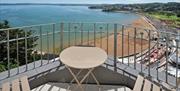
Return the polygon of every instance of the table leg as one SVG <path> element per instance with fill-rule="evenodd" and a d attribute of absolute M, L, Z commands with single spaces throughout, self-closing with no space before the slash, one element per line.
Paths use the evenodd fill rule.
<path fill-rule="evenodd" d="M 95 76 L 93 72 L 91 72 L 91 74 L 93 78 L 96 82 L 97 86 L 98 84 L 99 90 L 100 91 L 101 91 L 100 83 L 99 82 Z"/>
<path fill-rule="evenodd" d="M 96 82 L 99 87 L 99 91 L 101 91 L 100 84 L 96 78 L 92 71 L 95 69 L 94 68 L 88 69 L 89 71 L 88 72 L 80 82 L 81 84 L 88 76 L 89 75 L 91 74 L 93 78 Z"/>
<path fill-rule="evenodd" d="M 95 68 L 93 68 L 89 69 L 89 70 L 81 80 L 79 83 L 82 84 L 85 79 L 89 76 L 94 69 Z M 79 73 L 80 75 L 80 72 Z"/>
<path fill-rule="evenodd" d="M 77 74 L 76 75 L 77 78 L 79 75 L 82 71 L 83 70 L 79 70 Z M 73 78 L 70 82 L 70 84 L 76 79 Z M 69 85 L 67 89 L 68 89 L 69 91 L 70 87 Z"/>
<path fill-rule="evenodd" d="M 97 85 L 100 85 L 98 81 L 92 71 L 91 74 L 94 80 L 96 81 Z"/>
<path fill-rule="evenodd" d="M 79 76 L 82 71 L 81 69 L 76 75 L 76 77 Z M 74 78 L 69 82 L 72 83 L 75 79 Z"/>
<path fill-rule="evenodd" d="M 83 78 L 80 82 L 81 84 L 88 76 L 88 75 L 92 74 L 91 73 L 94 69 L 95 68 L 91 68 Z"/>
<path fill-rule="evenodd" d="M 69 70 L 69 71 L 77 83 L 78 85 L 82 90 L 83 91 L 84 91 L 82 86 L 80 82 L 79 81 L 76 76 L 68 66 L 65 67 Z"/>
<path fill-rule="evenodd" d="M 75 80 L 80 88 L 83 90 L 81 91 L 85 91 L 84 90 L 82 86 L 83 81 L 91 74 L 93 78 L 96 82 L 99 87 L 100 85 L 98 81 L 92 71 L 95 69 L 93 68 L 87 70 L 89 70 L 81 80 L 80 82 L 77 78 L 77 76 L 83 71 L 81 70 L 75 75 L 71 69 L 67 66 L 66 67 L 69 71 L 73 77 L 73 80 L 72 78 L 71 82 Z M 99 90 L 100 91 L 101 91 L 100 87 Z"/>

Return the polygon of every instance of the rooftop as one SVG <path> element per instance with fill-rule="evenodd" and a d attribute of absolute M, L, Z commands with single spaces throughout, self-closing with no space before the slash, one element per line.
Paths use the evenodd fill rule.
<path fill-rule="evenodd" d="M 174 89 L 180 89 L 179 83 L 179 68 L 177 64 L 173 64 L 171 60 L 177 61 L 179 56 L 174 56 L 173 60 L 170 56 L 175 54 L 179 52 L 179 42 L 170 37 L 174 36 L 180 36 L 177 34 L 169 33 L 156 30 L 152 30 L 118 24 L 108 23 L 60 23 L 56 24 L 47 24 L 30 26 L 14 28 L 4 29 L 0 29 L 0 34 L 4 34 L 4 39 L 0 39 L 0 46 L 7 50 L 1 52 L 1 55 L 4 55 L 0 62 L 0 64 L 6 64 L 6 67 L 1 71 L 0 76 L 0 87 L 5 83 L 26 75 L 28 79 L 29 84 L 32 91 L 66 91 L 70 86 L 70 90 L 76 88 L 77 84 L 73 81 L 71 81 L 73 78 L 59 57 L 59 55 L 66 47 L 83 45 L 90 46 L 95 46 L 100 48 L 104 50 L 108 55 L 106 62 L 93 71 L 96 77 L 100 84 L 103 91 L 130 91 L 133 89 L 138 75 L 143 75 L 143 77 L 149 80 L 154 84 L 157 84 L 160 88 L 169 90 Z M 92 77 L 88 77 L 83 83 L 83 87 L 85 87 L 86 91 L 98 91 L 98 87 Z M 73 69 L 74 72 L 77 72 L 77 69 Z M 79 75 L 79 77 L 83 77 L 83 75 Z M 86 71 L 81 73 L 85 74 Z M 159 36 L 162 34 L 164 36 Z M 11 65 L 14 63 L 16 65 Z M 79 91 L 79 89 L 74 90 Z"/>

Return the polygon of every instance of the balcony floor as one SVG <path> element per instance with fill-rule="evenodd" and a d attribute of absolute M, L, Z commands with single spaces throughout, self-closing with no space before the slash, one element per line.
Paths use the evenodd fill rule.
<path fill-rule="evenodd" d="M 81 89 L 77 88 L 77 84 L 71 84 L 71 85 L 67 83 L 54 83 L 48 82 L 50 83 L 47 83 L 36 88 L 35 88 L 32 90 L 30 91 L 81 91 Z M 118 86 L 112 85 L 114 86 L 110 85 L 101 85 L 101 91 L 130 91 L 132 90 L 127 87 L 122 86 Z M 99 89 L 97 85 L 87 84 L 89 85 L 85 84 L 84 83 L 83 87 L 85 90 L 86 91 L 99 91 Z M 69 86 L 70 88 L 71 86 L 70 90 L 67 90 Z"/>
<path fill-rule="evenodd" d="M 67 71 L 63 65 L 61 67 L 57 57 L 56 61 L 53 61 L 49 63 L 50 64 L 44 64 L 48 61 L 44 60 L 42 61 L 43 63 L 44 65 L 42 66 L 37 66 L 40 65 L 41 61 L 39 61 L 36 62 L 35 68 L 33 68 L 33 63 L 28 64 L 28 71 L 22 72 L 20 71 L 24 69 L 25 69 L 25 65 L 20 67 L 19 66 L 20 72 L 21 73 L 17 75 L 17 68 L 11 70 L 11 74 L 12 74 L 10 78 L 6 78 L 8 73 L 8 71 L 4 72 L 0 74 L 0 85 L 1 87 L 1 83 L 8 82 L 12 80 L 16 79 L 24 75 L 27 75 L 29 78 L 30 86 L 33 90 L 33 88 L 37 88 L 41 85 L 43 87 L 39 87 L 41 88 L 45 87 L 41 84 L 47 84 L 47 87 L 49 83 L 46 82 L 54 82 L 56 81 L 62 84 L 62 83 L 66 82 L 67 83 L 73 78 L 71 77 L 73 76 L 69 75 L 69 71 Z M 118 68 L 117 71 L 114 71 L 113 62 L 112 58 L 110 56 L 106 62 L 106 64 L 111 65 L 113 66 L 111 66 L 103 65 L 95 70 L 96 76 L 102 84 L 111 84 L 110 89 L 106 89 L 105 91 L 127 91 L 129 90 L 119 90 L 120 89 L 123 88 L 119 85 L 129 86 L 127 87 L 133 88 L 134 83 L 135 79 L 133 76 L 137 76 L 139 73 L 141 69 L 141 65 L 137 63 L 136 65 L 136 69 L 134 69 L 134 64 L 132 63 L 131 62 L 129 66 L 125 63 L 126 64 L 121 64 L 121 61 L 122 60 L 118 59 L 120 62 L 116 64 Z M 171 87 L 167 87 L 166 83 L 165 85 L 164 85 L 165 79 L 165 71 L 161 71 L 163 72 L 159 72 L 159 79 L 162 81 L 158 83 L 160 83 L 167 88 L 173 88 Z M 151 71 L 151 75 L 153 80 L 155 80 L 157 83 L 158 81 L 156 80 L 157 72 L 155 68 L 153 68 L 149 71 Z M 169 75 L 168 78 L 168 83 L 173 85 L 174 87 L 175 81 L 175 77 Z M 148 73 L 148 68 L 143 66 L 142 70 L 145 75 L 149 74 Z M 36 89 L 32 91 L 56 91 L 56 90 L 40 90 Z M 66 90 L 62 90 L 63 91 L 65 91 L 67 90 L 64 88 L 68 87 L 59 86 L 59 88 L 63 88 Z M 89 89 L 91 89 L 90 91 L 94 91 L 92 89 L 94 88 L 90 86 Z M 116 88 L 116 90 L 111 89 L 111 87 L 112 87 Z M 124 62 L 125 61 L 128 59 L 124 58 Z M 102 77 L 103 74 L 106 77 Z M 90 83 L 92 82 L 94 81 L 90 81 Z M 58 91 L 62 91 L 61 90 L 57 90 Z M 106 87 L 110 86 L 108 85 L 109 86 L 104 86 Z M 132 77 L 131 78 L 131 79 L 128 78 Z M 130 72 L 130 76 L 129 74 Z M 117 89 L 118 88 L 119 88 L 118 90 Z"/>

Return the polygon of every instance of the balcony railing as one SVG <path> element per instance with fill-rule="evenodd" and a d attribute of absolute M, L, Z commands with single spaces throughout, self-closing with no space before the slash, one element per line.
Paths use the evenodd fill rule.
<path fill-rule="evenodd" d="M 112 63 L 106 63 L 105 65 L 108 67 L 113 67 L 114 72 L 120 69 L 117 64 L 123 64 L 136 70 L 139 70 L 140 73 L 146 75 L 151 78 L 156 80 L 158 82 L 163 82 L 178 89 L 178 80 L 180 76 L 179 69 L 179 45 L 179 35 L 177 34 L 155 30 L 151 30 L 137 27 L 127 26 L 119 24 L 107 23 L 60 23 L 54 24 L 46 24 L 29 26 L 13 28 L 4 29 L 0 29 L 0 33 L 2 37 L 0 44 L 2 48 L 6 49 L 0 53 L 2 56 L 0 62 L 0 64 L 6 65 L 1 69 L 1 73 L 7 72 L 7 76 L 0 77 L 0 81 L 28 71 L 58 61 L 58 56 L 63 49 L 75 45 L 88 45 L 100 47 L 106 51 Z M 16 70 L 16 74 L 11 73 L 12 70 Z M 126 73 L 132 73 L 128 72 L 124 71 Z"/>

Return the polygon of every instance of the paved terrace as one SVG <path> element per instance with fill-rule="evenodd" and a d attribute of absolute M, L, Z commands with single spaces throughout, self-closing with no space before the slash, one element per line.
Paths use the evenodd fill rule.
<path fill-rule="evenodd" d="M 24 72 L 25 70 L 25 66 L 20 66 L 19 69 L 19 73 L 21 73 L 17 75 L 17 68 L 13 69 L 11 69 L 11 77 L 9 78 L 5 78 L 8 76 L 8 72 L 7 71 L 0 74 L 0 84 L 2 84 L 4 82 L 12 80 L 17 78 L 23 75 L 27 75 L 29 77 L 30 85 L 31 89 L 36 89 L 46 86 L 54 86 L 55 84 L 55 88 L 58 87 L 62 89 L 66 89 L 67 85 L 70 81 L 72 78 L 71 76 L 65 67 L 58 61 L 59 59 L 60 58 L 56 58 L 55 61 L 53 60 L 48 61 L 51 63 L 47 64 L 48 62 L 47 60 L 43 60 L 43 66 L 39 67 L 41 63 L 41 61 L 36 61 L 35 64 L 36 68 L 34 70 L 34 63 L 32 63 L 28 64 L 28 71 Z M 124 64 L 120 63 L 121 59 L 117 59 L 120 61 L 117 64 L 117 71 L 114 71 L 113 61 L 112 58 L 109 57 L 105 64 L 100 67 L 99 67 L 93 72 L 95 73 L 97 78 L 101 84 L 103 86 L 101 87 L 105 89 L 108 91 L 115 91 L 113 90 L 107 90 L 107 88 L 112 87 L 112 88 L 125 89 L 131 88 L 132 89 L 134 85 L 136 77 L 140 72 L 141 74 L 141 65 L 137 63 L 136 65 L 136 69 L 134 69 L 134 64 L 131 64 L 130 62 L 129 67 L 126 63 Z M 158 81 L 157 78 L 157 73 L 156 69 L 151 69 L 150 72 L 151 72 L 151 76 L 150 79 L 155 82 L 159 83 L 165 87 L 168 88 L 173 88 L 175 85 L 175 77 L 171 76 L 168 75 L 168 83 L 172 85 L 172 86 L 167 85 L 165 79 L 165 71 L 159 72 L 158 73 Z M 87 89 L 88 88 L 92 88 L 94 89 L 97 87 L 94 87 L 94 81 L 90 78 L 88 81 Z M 142 65 L 142 71 L 146 77 L 147 75 L 148 77 L 148 68 Z M 124 58 L 124 61 L 128 59 Z M 124 88 L 125 85 L 128 88 Z M 126 91 L 127 90 L 122 90 L 124 91 Z M 122 91 L 121 90 L 117 90 L 120 91 Z M 131 61 L 133 60 L 132 58 Z M 87 84 L 87 83 L 83 83 L 86 84 Z M 35 91 L 37 90 L 32 90 Z"/>

